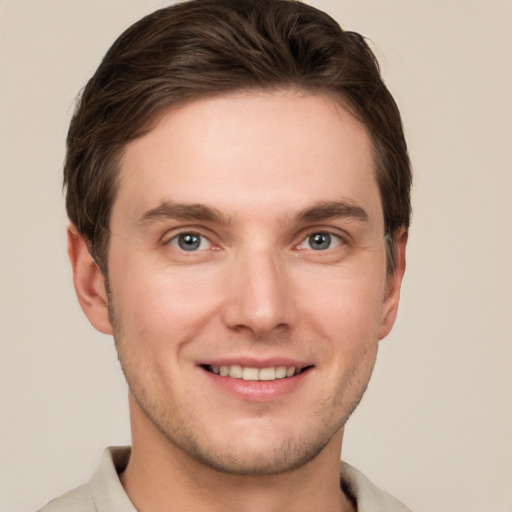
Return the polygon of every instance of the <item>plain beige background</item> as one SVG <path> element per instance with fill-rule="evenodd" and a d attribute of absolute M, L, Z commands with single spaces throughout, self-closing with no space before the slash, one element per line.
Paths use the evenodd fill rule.
<path fill-rule="evenodd" d="M 317 0 L 312 2 L 337 18 L 344 28 L 360 31 L 372 39 L 386 79 L 402 110 L 415 172 L 414 215 L 400 315 L 394 331 L 382 344 L 378 362 L 368 393 L 347 427 L 343 456 L 381 486 L 402 499 L 416 512 L 512 512 L 512 109 L 512 4 L 510 0 L 454 1 Z M 0 323 L 0 511 L 5 512 L 29 511 L 87 479 L 105 445 L 129 443 L 126 389 L 110 339 L 95 332 L 84 318 L 75 299 L 65 251 L 65 216 L 60 185 L 65 136 L 76 92 L 82 87 L 115 37 L 133 21 L 168 2 L 153 0 L 0 0 L 0 229 Z"/>

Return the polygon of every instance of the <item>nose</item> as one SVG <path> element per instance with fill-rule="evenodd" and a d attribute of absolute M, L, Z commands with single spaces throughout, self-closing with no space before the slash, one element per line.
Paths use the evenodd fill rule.
<path fill-rule="evenodd" d="M 265 251 L 239 256 L 237 264 L 232 267 L 232 272 L 226 283 L 226 299 L 224 303 L 222 315 L 225 325 L 234 330 L 240 331 L 247 330 L 258 336 L 265 335 L 277 329 L 290 327 L 295 319 L 295 304 L 293 290 L 283 266 L 278 264 L 274 256 Z"/>

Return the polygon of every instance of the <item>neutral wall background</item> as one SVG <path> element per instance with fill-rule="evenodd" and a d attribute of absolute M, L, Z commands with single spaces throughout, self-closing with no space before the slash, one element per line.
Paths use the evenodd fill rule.
<path fill-rule="evenodd" d="M 360 31 L 372 39 L 386 79 L 403 112 L 415 172 L 414 213 L 401 311 L 394 332 L 382 343 L 378 363 L 368 393 L 347 427 L 343 456 L 380 485 L 402 499 L 416 512 L 512 512 L 512 194 L 512 4 L 510 0 L 452 1 L 317 0 L 312 2 L 337 18 L 344 28 Z M 129 443 L 126 389 L 110 339 L 95 332 L 84 318 L 75 300 L 65 249 L 65 216 L 60 186 L 65 136 L 76 92 L 82 87 L 115 37 L 133 21 L 168 2 L 149 0 L 0 0 L 0 278 L 0 511 L 32 511 L 55 496 L 87 479 L 105 445 Z"/>

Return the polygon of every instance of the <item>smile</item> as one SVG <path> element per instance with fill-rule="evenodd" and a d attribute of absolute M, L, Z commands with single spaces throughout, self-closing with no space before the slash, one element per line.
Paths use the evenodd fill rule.
<path fill-rule="evenodd" d="M 288 378 L 298 375 L 310 367 L 299 368 L 295 367 L 279 366 L 262 368 L 246 367 L 239 365 L 224 365 L 220 366 L 208 365 L 204 365 L 203 368 L 210 372 L 223 377 L 227 377 L 249 381 L 269 381 Z"/>

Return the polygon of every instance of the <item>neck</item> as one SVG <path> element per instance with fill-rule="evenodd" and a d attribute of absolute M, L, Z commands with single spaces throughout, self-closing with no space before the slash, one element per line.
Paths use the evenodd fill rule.
<path fill-rule="evenodd" d="M 273 475 L 236 475 L 223 473 L 211 468 L 192 458 L 171 442 L 151 424 L 147 418 L 132 413 L 132 452 L 128 466 L 121 476 L 121 481 L 129 497 L 139 512 L 190 512 L 204 509 L 213 512 L 232 509 L 241 512 L 298 512 L 316 510 L 339 512 L 354 512 L 351 503 L 341 490 L 338 476 L 339 456 L 341 450 L 342 430 L 338 433 L 314 459 L 299 468 L 285 473 Z"/>

